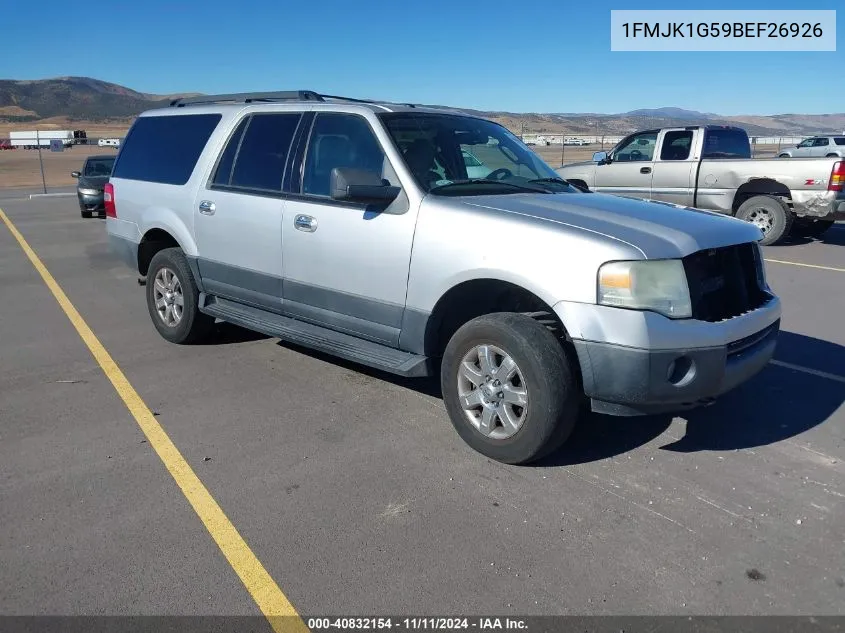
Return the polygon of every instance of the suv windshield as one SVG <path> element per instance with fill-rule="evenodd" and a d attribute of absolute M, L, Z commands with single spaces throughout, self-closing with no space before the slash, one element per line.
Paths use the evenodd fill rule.
<path fill-rule="evenodd" d="M 115 157 L 106 157 L 102 158 L 90 159 L 85 164 L 83 175 L 89 177 L 107 177 L 111 175 L 112 169 L 115 161 Z"/>
<path fill-rule="evenodd" d="M 513 134 L 501 125 L 489 121 L 468 116 L 431 113 L 391 113 L 379 115 L 392 139 L 402 154 L 409 169 L 424 191 L 439 195 L 474 195 L 533 192 L 537 193 L 578 192 L 575 188 L 564 181 L 545 163 Z"/>

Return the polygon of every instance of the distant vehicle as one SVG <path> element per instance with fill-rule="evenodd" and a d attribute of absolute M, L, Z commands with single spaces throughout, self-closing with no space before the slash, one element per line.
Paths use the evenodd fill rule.
<path fill-rule="evenodd" d="M 598 192 L 658 201 L 720 212 L 753 223 L 763 231 L 762 245 L 774 244 L 791 234 L 818 238 L 839 219 L 845 219 L 845 161 L 823 157 L 790 161 L 784 158 L 752 158 L 749 137 L 742 128 L 727 125 L 644 130 L 627 136 L 609 152 L 596 152 L 591 161 L 568 164 L 556 170 L 558 175 L 575 186 Z"/>
<path fill-rule="evenodd" d="M 102 138 L 98 140 L 98 146 L 103 147 L 120 147 L 120 139 L 114 138 Z"/>
<path fill-rule="evenodd" d="M 467 173 L 467 178 L 485 178 L 490 174 L 492 170 L 484 165 L 477 157 L 468 150 L 462 148 L 462 154 Z"/>
<path fill-rule="evenodd" d="M 88 143 L 87 136 L 87 132 L 84 130 L 73 130 L 74 140 L 74 144 L 81 145 L 87 145 Z"/>
<path fill-rule="evenodd" d="M 71 147 L 74 143 L 74 132 L 69 130 L 33 130 L 29 131 L 14 131 L 10 132 L 10 142 L 13 147 L 28 149 L 37 149 L 38 147 L 50 149 L 51 141 L 57 139 L 63 141 L 64 147 Z"/>
<path fill-rule="evenodd" d="M 618 415 L 670 413 L 708 403 L 759 373 L 773 357 L 782 308 L 766 282 L 758 227 L 714 213 L 681 212 L 669 205 L 582 192 L 569 185 L 504 126 L 475 116 L 416 106 L 370 102 L 302 91 L 184 98 L 139 115 L 128 132 L 105 189 L 106 229 L 112 250 L 143 278 L 151 323 L 164 339 L 180 345 L 201 340 L 219 319 L 368 366 L 408 377 L 439 376 L 444 405 L 458 435 L 489 459 L 524 464 L 550 453 L 567 440 L 579 416 L 588 409 Z M 467 177 L 465 148 L 493 169 L 482 179 Z M 384 423 L 412 423 L 399 412 Z"/>
<path fill-rule="evenodd" d="M 582 146 L 591 144 L 587 140 L 579 138 L 568 138 L 564 140 L 564 145 L 577 146 Z"/>
<path fill-rule="evenodd" d="M 791 157 L 845 157 L 845 136 L 818 136 L 806 139 L 799 144 L 794 148 L 781 150 L 778 156 L 782 158 Z"/>
<path fill-rule="evenodd" d="M 109 155 L 101 155 L 89 156 L 86 160 L 81 171 L 74 171 L 71 175 L 78 179 L 77 186 L 77 194 L 82 218 L 90 218 L 95 213 L 105 216 L 104 195 L 104 188 L 110 177 L 116 156 L 111 154 Z"/>
<path fill-rule="evenodd" d="M 8 139 L 0 139 L 0 150 L 10 150 L 15 149 L 15 148 Z"/>

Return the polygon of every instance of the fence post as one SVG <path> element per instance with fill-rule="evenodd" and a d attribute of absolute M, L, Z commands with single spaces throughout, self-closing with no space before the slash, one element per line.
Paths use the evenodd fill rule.
<path fill-rule="evenodd" d="M 47 193 L 43 162 L 41 149 L 39 132 L 36 129 L 36 140 L 38 151 L 40 167 L 41 174 L 42 180 L 43 193 L 45 194 Z"/>

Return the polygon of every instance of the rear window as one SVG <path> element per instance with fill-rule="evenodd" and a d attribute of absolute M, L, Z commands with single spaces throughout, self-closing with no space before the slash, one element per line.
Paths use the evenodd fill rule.
<path fill-rule="evenodd" d="M 741 130 L 731 129 L 708 129 L 706 132 L 702 158 L 751 158 L 751 151 L 749 138 L 745 132 Z"/>
<path fill-rule="evenodd" d="M 834 137 L 835 144 L 838 145 L 845 145 L 845 137 Z"/>
<path fill-rule="evenodd" d="M 112 177 L 165 184 L 182 185 L 187 182 L 211 134 L 221 119 L 221 114 L 197 114 L 180 116 L 151 116 L 138 118 L 127 135 L 114 167 Z"/>

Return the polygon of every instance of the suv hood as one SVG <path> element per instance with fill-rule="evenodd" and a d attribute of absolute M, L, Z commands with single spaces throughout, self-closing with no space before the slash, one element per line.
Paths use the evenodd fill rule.
<path fill-rule="evenodd" d="M 700 250 L 756 241 L 762 238 L 762 231 L 750 223 L 717 213 L 655 201 L 644 201 L 605 194 L 589 193 L 561 193 L 557 194 L 514 194 L 468 197 L 462 200 L 469 205 L 580 228 L 624 241 L 639 249 L 650 259 L 683 257 Z"/>

